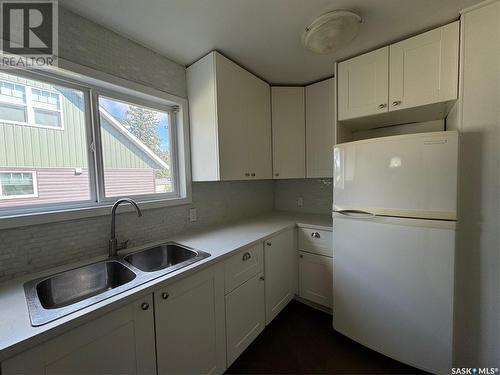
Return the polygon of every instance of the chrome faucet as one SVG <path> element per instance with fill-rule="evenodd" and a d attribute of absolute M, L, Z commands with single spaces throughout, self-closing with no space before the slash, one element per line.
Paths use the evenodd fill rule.
<path fill-rule="evenodd" d="M 118 250 L 125 249 L 127 245 L 128 240 L 122 243 L 120 247 L 117 246 L 117 241 L 115 231 L 115 225 L 116 219 L 115 219 L 117 207 L 122 203 L 130 203 L 135 209 L 138 217 L 142 217 L 142 212 L 135 201 L 129 198 L 124 198 L 117 200 L 114 204 L 112 208 L 111 215 L 111 234 L 109 242 L 109 257 L 111 258 L 116 256 Z"/>

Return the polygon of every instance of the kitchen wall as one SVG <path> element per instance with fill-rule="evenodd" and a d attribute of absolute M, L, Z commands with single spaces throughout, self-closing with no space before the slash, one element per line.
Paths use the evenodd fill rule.
<path fill-rule="evenodd" d="M 274 206 L 275 210 L 279 210 L 308 213 L 325 214 L 331 214 L 333 195 L 333 181 L 330 177 L 323 179 L 291 179 L 275 180 L 274 193 Z M 300 196 L 303 202 L 301 207 L 298 207 L 297 200 Z"/>
<path fill-rule="evenodd" d="M 499 228 L 500 188 L 499 178 L 500 148 L 500 5 L 499 1 L 491 1 L 485 6 L 466 12 L 462 17 L 462 68 L 460 100 L 447 118 L 447 128 L 459 130 L 461 135 L 459 190 L 455 269 L 455 366 L 464 367 L 498 367 L 500 363 L 500 339 L 499 310 L 500 282 L 499 278 L 500 254 Z"/>
<path fill-rule="evenodd" d="M 189 205 L 147 210 L 143 210 L 143 217 L 138 218 L 134 211 L 117 215 L 117 238 L 121 241 L 130 238 L 130 247 L 166 238 L 176 233 L 190 229 L 227 222 L 271 211 L 273 207 L 273 181 L 253 181 L 245 182 L 236 181 L 232 182 L 217 182 L 193 183 L 193 203 Z M 83 219 L 3 230 L 0 231 L 0 281 L 20 275 L 37 271 L 91 257 L 106 254 L 109 239 L 110 221 L 109 215 L 100 217 Z M 188 213 L 189 207 L 196 207 L 198 214 L 198 221 L 189 224 Z"/>
<path fill-rule="evenodd" d="M 143 217 L 137 218 L 134 213 L 119 214 L 117 218 L 117 235 L 119 240 L 130 239 L 130 247 L 165 238 L 179 232 L 204 226 L 218 224 L 268 212 L 274 209 L 301 212 L 330 214 L 332 199 L 332 179 L 302 180 L 211 182 L 193 183 L 193 203 L 189 205 L 146 210 Z M 60 8 L 59 53 L 62 58 L 97 70 L 183 97 L 186 97 L 186 80 L 184 67 L 150 50 L 84 18 L 64 8 Z M 109 236 L 110 216 L 83 219 L 9 229 L 0 231 L 0 282 L 23 274 L 30 273 L 106 253 Z M 187 213 L 191 207 L 197 207 L 198 221 L 190 224 Z M 299 196 L 303 198 L 303 207 L 297 207 L 296 200 Z"/>
<path fill-rule="evenodd" d="M 170 60 L 161 55 L 150 50 L 103 27 L 64 8 L 59 6 L 59 57 L 125 79 L 164 91 L 177 96 L 187 97 L 187 92 L 185 67 Z"/>

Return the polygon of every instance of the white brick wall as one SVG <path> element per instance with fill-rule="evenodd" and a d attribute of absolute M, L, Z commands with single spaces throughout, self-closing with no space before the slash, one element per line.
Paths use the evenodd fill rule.
<path fill-rule="evenodd" d="M 275 180 L 274 197 L 274 205 L 276 210 L 303 212 L 307 213 L 330 214 L 331 212 L 333 197 L 333 179 L 329 178 L 323 179 L 305 179 Z M 296 201 L 297 197 L 303 197 L 303 207 L 298 207 Z"/>

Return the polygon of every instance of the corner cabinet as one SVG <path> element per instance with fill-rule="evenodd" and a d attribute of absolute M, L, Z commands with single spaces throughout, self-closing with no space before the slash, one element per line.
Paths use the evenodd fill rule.
<path fill-rule="evenodd" d="M 123 307 L 117 309 L 24 352 L 2 363 L 2 374 L 134 374 L 156 374 L 155 341 L 155 333 L 152 295 L 148 295 Z"/>
<path fill-rule="evenodd" d="M 255 76 L 220 54 L 214 51 L 188 67 L 187 76 L 190 122 L 192 181 L 204 181 L 272 179 L 271 131 L 271 107 L 270 86 L 264 81 Z"/>
<path fill-rule="evenodd" d="M 333 148 L 335 144 L 335 79 L 331 78 L 305 87 L 306 114 L 306 178 L 312 178 L 333 177 Z"/>
<path fill-rule="evenodd" d="M 281 233 L 265 241 L 264 245 L 265 287 L 266 325 L 270 323 L 293 298 L 297 291 L 297 272 L 296 249 L 296 232 L 292 229 Z"/>
<path fill-rule="evenodd" d="M 221 263 L 211 267 L 163 288 L 158 289 L 154 294 L 155 308 L 157 366 L 159 374 L 204 374 L 223 373 L 226 367 L 224 288 L 224 271 Z"/>
<path fill-rule="evenodd" d="M 272 109 L 273 170 L 273 179 L 305 178 L 306 174 L 305 137 L 305 91 L 304 87 L 271 87 Z"/>

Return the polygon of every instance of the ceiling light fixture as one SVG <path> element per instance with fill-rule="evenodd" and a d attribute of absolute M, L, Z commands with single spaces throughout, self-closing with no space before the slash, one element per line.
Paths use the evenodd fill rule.
<path fill-rule="evenodd" d="M 338 50 L 345 46 L 355 38 L 358 33 L 362 18 L 354 12 L 346 10 L 335 10 L 322 15 L 312 22 L 305 30 L 302 37 L 303 44 L 310 50 L 319 54 L 328 54 Z"/>

